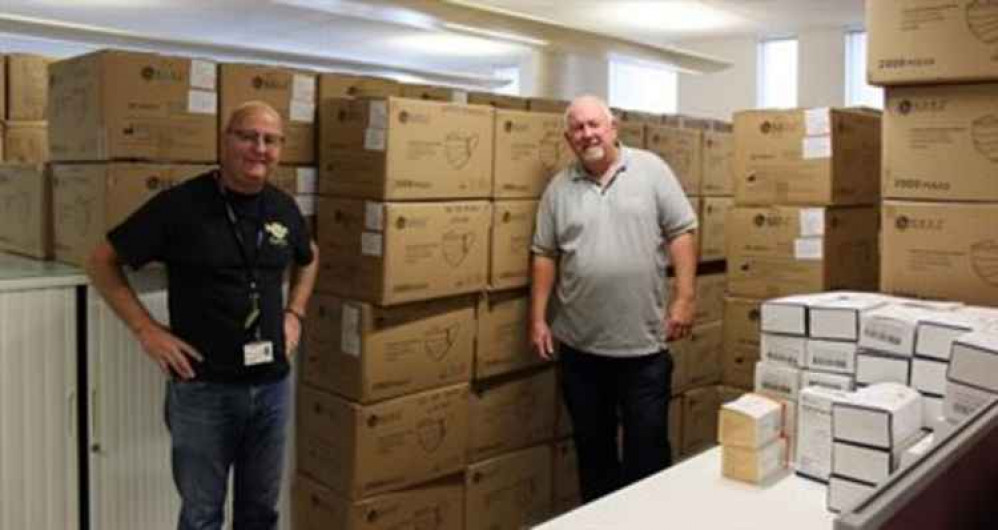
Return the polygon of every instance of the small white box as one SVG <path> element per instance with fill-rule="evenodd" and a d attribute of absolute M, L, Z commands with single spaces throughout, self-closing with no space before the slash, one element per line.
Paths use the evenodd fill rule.
<path fill-rule="evenodd" d="M 943 399 L 943 415 L 949 422 L 959 423 L 971 416 L 979 409 L 998 396 L 990 392 L 949 379 L 947 379 L 946 393 Z"/>
<path fill-rule="evenodd" d="M 846 374 L 855 374 L 856 366 L 856 355 L 859 347 L 855 342 L 814 339 L 809 338 L 806 342 L 805 349 L 805 367 L 816 370 Z"/>
<path fill-rule="evenodd" d="M 864 483 L 853 480 L 843 477 L 832 476 L 829 482 L 826 504 L 828 510 L 837 513 L 844 511 L 848 509 L 867 498 L 867 496 L 875 490 L 876 485 Z"/>
<path fill-rule="evenodd" d="M 917 325 L 922 319 L 934 313 L 930 310 L 896 303 L 890 303 L 863 313 L 861 319 L 859 344 L 861 348 L 903 356 L 913 356 Z"/>
<path fill-rule="evenodd" d="M 943 361 L 949 361 L 953 341 L 964 334 L 983 328 L 985 323 L 982 319 L 972 313 L 960 310 L 949 312 L 942 312 L 924 319 L 917 325 L 915 354 L 918 355 Z"/>
<path fill-rule="evenodd" d="M 984 332 L 974 332 L 961 336 L 953 342 L 951 359 L 946 379 L 998 394 L 998 333 Z"/>
<path fill-rule="evenodd" d="M 908 439 L 921 429 L 923 410 L 918 392 L 901 384 L 891 383 L 879 383 L 855 392 L 846 400 L 833 404 L 833 439 L 876 448 L 889 449 Z"/>
<path fill-rule="evenodd" d="M 761 361 L 756 363 L 755 372 L 755 392 L 779 399 L 796 402 L 797 397 L 800 387 L 800 370 L 795 368 L 775 363 Z"/>
<path fill-rule="evenodd" d="M 944 409 L 944 398 L 939 395 L 931 395 L 922 393 L 923 413 L 923 419 L 922 428 L 932 431 L 936 431 L 940 422 L 945 422 Z"/>
<path fill-rule="evenodd" d="M 719 443 L 726 446 L 736 446 L 754 449 L 761 447 L 773 441 L 782 434 L 784 426 L 783 420 L 785 415 L 783 403 L 759 394 L 746 394 L 735 400 L 722 405 L 719 417 L 718 434 Z"/>
<path fill-rule="evenodd" d="M 781 364 L 797 368 L 801 368 L 805 365 L 806 339 L 803 337 L 775 334 L 766 332 L 762 332 L 760 336 L 760 357 L 762 360 Z"/>
<path fill-rule="evenodd" d="M 809 307 L 808 316 L 809 329 L 807 334 L 810 338 L 857 341 L 859 337 L 861 313 L 874 309 L 888 303 L 892 297 L 876 293 L 854 292 L 836 292 L 833 297 L 817 301 Z"/>
<path fill-rule="evenodd" d="M 847 398 L 847 393 L 830 390 L 818 387 L 801 388 L 798 401 L 796 453 L 794 461 L 796 473 L 823 482 L 828 482 L 831 472 L 832 424 L 832 404 Z"/>
<path fill-rule="evenodd" d="M 814 295 L 793 295 L 764 301 L 761 305 L 760 330 L 764 332 L 801 336 L 805 336 L 807 332 L 807 306 Z"/>
<path fill-rule="evenodd" d="M 803 370 L 801 373 L 801 390 L 810 387 L 817 387 L 846 392 L 851 392 L 854 388 L 854 381 L 852 376 L 841 374 L 828 373 L 809 370 Z"/>
<path fill-rule="evenodd" d="M 911 378 L 910 386 L 924 394 L 932 394 L 942 396 L 945 392 L 946 376 L 949 363 L 948 362 L 919 357 L 914 357 L 911 362 Z"/>
<path fill-rule="evenodd" d="M 902 454 L 900 461 L 899 468 L 907 467 L 929 452 L 935 444 L 935 437 L 934 433 L 927 433 L 916 443 L 907 448 Z"/>
<path fill-rule="evenodd" d="M 856 361 L 856 384 L 861 385 L 869 385 L 884 382 L 894 382 L 908 386 L 910 379 L 910 358 L 897 356 L 879 354 L 864 350 L 860 350 L 857 354 Z"/>
<path fill-rule="evenodd" d="M 834 441 L 832 449 L 832 474 L 868 483 L 879 484 L 889 477 L 894 468 L 894 461 L 892 450 L 866 447 L 841 441 Z"/>

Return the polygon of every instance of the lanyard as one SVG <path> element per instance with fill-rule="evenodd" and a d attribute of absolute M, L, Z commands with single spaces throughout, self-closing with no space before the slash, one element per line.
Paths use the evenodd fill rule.
<path fill-rule="evenodd" d="M 256 231 L 255 250 L 252 262 L 249 256 L 245 239 L 239 226 L 238 219 L 231 205 L 229 198 L 219 175 L 218 180 L 219 191 L 225 207 L 227 220 L 237 244 L 247 278 L 251 308 L 244 322 L 245 331 L 253 331 L 255 337 L 258 341 L 261 335 L 260 330 L 260 295 L 258 271 L 257 266 L 262 247 L 263 238 L 264 210 L 263 196 L 259 197 L 259 217 Z"/>

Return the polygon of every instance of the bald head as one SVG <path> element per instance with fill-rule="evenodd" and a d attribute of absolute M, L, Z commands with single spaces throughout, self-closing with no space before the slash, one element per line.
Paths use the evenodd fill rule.
<path fill-rule="evenodd" d="M 262 116 L 273 120 L 283 130 L 283 124 L 281 116 L 272 106 L 265 102 L 255 100 L 245 102 L 237 106 L 230 114 L 226 123 L 224 131 L 229 132 L 240 128 L 248 118 Z"/>

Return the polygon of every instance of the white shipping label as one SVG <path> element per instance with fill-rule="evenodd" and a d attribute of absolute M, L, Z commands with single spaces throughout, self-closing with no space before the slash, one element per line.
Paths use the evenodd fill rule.
<path fill-rule="evenodd" d="M 831 134 L 831 127 L 830 112 L 828 108 L 818 108 L 805 111 L 805 136 L 818 136 Z"/>
<path fill-rule="evenodd" d="M 797 238 L 795 241 L 794 255 L 797 260 L 823 260 L 823 243 L 824 241 L 822 237 L 808 237 L 806 238 Z"/>
<path fill-rule="evenodd" d="M 291 102 L 290 111 L 290 118 L 292 122 L 309 123 L 313 123 L 315 119 L 315 104 L 310 102 L 304 102 L 295 100 Z"/>
<path fill-rule="evenodd" d="M 316 83 L 316 79 L 311 76 L 297 74 L 293 76 L 292 97 L 293 100 L 309 103 L 315 103 Z"/>
<path fill-rule="evenodd" d="M 813 137 L 805 137 L 802 141 L 802 156 L 804 160 L 823 159 L 831 157 L 832 151 L 831 136 L 815 136 Z"/>
<path fill-rule="evenodd" d="M 383 237 L 380 233 L 364 232 L 361 236 L 361 254 L 367 256 L 375 256 L 379 257 L 383 255 Z"/>
<path fill-rule="evenodd" d="M 314 167 L 302 167 L 297 169 L 296 173 L 297 177 L 297 192 L 304 194 L 317 194 L 317 169 Z"/>
<path fill-rule="evenodd" d="M 384 204 L 379 202 L 365 201 L 365 228 L 369 230 L 379 231 L 379 232 L 384 230 Z"/>
<path fill-rule="evenodd" d="M 388 125 L 388 105 L 387 101 L 370 101 L 369 106 L 369 111 L 368 128 L 387 129 Z"/>
<path fill-rule="evenodd" d="M 824 236 L 825 230 L 825 208 L 802 208 L 799 213 L 800 235 L 802 237 Z"/>
<path fill-rule="evenodd" d="M 210 61 L 200 60 L 192 60 L 190 70 L 190 83 L 191 87 L 205 89 L 215 91 L 217 82 L 217 72 L 216 63 Z"/>
<path fill-rule="evenodd" d="M 188 113 L 217 115 L 217 93 L 201 90 L 189 90 Z"/>
<path fill-rule="evenodd" d="M 468 102 L 468 92 L 461 90 L 452 90 L 452 103 L 467 104 Z"/>
<path fill-rule="evenodd" d="M 387 133 L 386 129 L 372 128 L 367 128 L 365 134 L 364 149 L 372 151 L 383 151 L 386 149 Z"/>
<path fill-rule="evenodd" d="M 352 304 L 346 303 L 342 305 L 341 326 L 341 351 L 345 354 L 356 356 L 360 356 L 361 346 L 360 334 L 361 314 L 361 309 Z"/>

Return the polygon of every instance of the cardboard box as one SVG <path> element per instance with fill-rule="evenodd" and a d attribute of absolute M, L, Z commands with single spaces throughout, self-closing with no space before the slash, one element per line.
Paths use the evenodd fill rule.
<path fill-rule="evenodd" d="M 20 254 L 44 260 L 52 256 L 52 211 L 51 178 L 47 169 L 40 165 L 25 165 L 4 164 L 0 166 L 0 250 Z"/>
<path fill-rule="evenodd" d="M 696 293 L 697 299 L 696 304 L 695 323 L 704 324 L 723 321 L 726 280 L 725 273 L 701 275 L 696 277 Z"/>
<path fill-rule="evenodd" d="M 527 98 L 499 94 L 488 92 L 473 92 L 467 92 L 467 104 L 487 105 L 497 109 L 513 110 L 524 111 L 528 110 Z"/>
<path fill-rule="evenodd" d="M 755 207 L 736 206 L 728 210 L 728 256 L 743 256 L 790 259 L 794 260 L 832 263 L 838 253 L 847 253 L 859 257 L 866 253 L 866 259 L 875 266 L 877 261 L 878 211 L 875 207 L 808 207 L 783 206 Z M 876 269 L 864 276 L 857 276 L 855 281 L 876 282 Z"/>
<path fill-rule="evenodd" d="M 787 467 L 788 455 L 788 444 L 786 438 L 776 438 L 765 446 L 757 449 L 726 445 L 722 446 L 722 476 L 754 484 L 763 483 L 776 475 Z"/>
<path fill-rule="evenodd" d="M 466 465 L 465 456 L 468 438 L 468 384 L 460 385 L 419 393 L 370 405 L 352 403 L 334 395 L 305 386 L 300 387 L 298 398 L 297 465 L 299 471 L 316 480 L 340 495 L 355 499 L 401 489 L 459 471 Z"/>
<path fill-rule="evenodd" d="M 779 364 L 799 369 L 805 367 L 806 349 L 806 339 L 802 337 L 770 333 L 763 331 L 760 336 L 760 359 L 766 362 Z"/>
<path fill-rule="evenodd" d="M 319 159 L 321 194 L 357 198 L 395 200 L 427 200 L 489 197 L 492 189 L 493 141 L 493 109 L 484 106 L 452 104 L 390 97 L 386 99 L 324 99 L 320 107 Z"/>
<path fill-rule="evenodd" d="M 401 84 L 391 79 L 368 76 L 361 76 L 338 73 L 321 73 L 319 77 L 319 95 L 320 101 L 333 98 L 367 97 L 382 98 L 401 95 Z"/>
<path fill-rule="evenodd" d="M 958 0 L 946 2 L 927 2 L 920 0 L 897 0 L 888 2 L 866 2 L 866 26 L 869 33 L 867 74 L 869 83 L 876 85 L 914 84 L 933 84 L 943 82 L 962 82 L 998 79 L 998 65 L 995 27 L 993 23 L 995 7 L 990 3 L 973 0 Z"/>
<path fill-rule="evenodd" d="M 663 115 L 659 114 L 632 110 L 622 110 L 620 120 L 627 123 L 635 123 L 661 125 L 663 122 Z M 678 126 L 679 122 L 677 120 L 676 125 Z"/>
<path fill-rule="evenodd" d="M 554 439 L 557 396 L 555 373 L 551 367 L 537 372 L 526 374 L 520 374 L 474 385 L 470 398 L 468 460 L 475 462 L 535 444 Z"/>
<path fill-rule="evenodd" d="M 523 290 L 498 293 L 489 293 L 480 297 L 477 308 L 477 322 L 478 326 L 473 373 L 473 377 L 477 380 L 517 371 L 547 362 L 534 352 L 528 333 L 529 293 Z"/>
<path fill-rule="evenodd" d="M 318 190 L 317 169 L 312 166 L 306 166 L 298 167 L 281 165 L 276 168 L 267 181 L 292 196 L 303 195 L 315 195 Z"/>
<path fill-rule="evenodd" d="M 699 239 L 699 262 L 719 261 L 727 258 L 726 240 L 727 224 L 727 215 L 733 205 L 733 200 L 729 197 L 701 197 L 702 206 L 700 212 L 700 226 L 698 231 Z"/>
<path fill-rule="evenodd" d="M 461 297 L 408 304 L 386 308 L 316 292 L 309 302 L 310 325 L 305 330 L 305 354 L 303 380 L 316 388 L 336 393 L 353 401 L 368 403 L 428 389 L 470 381 L 477 324 L 475 316 L 475 301 L 473 297 Z"/>
<path fill-rule="evenodd" d="M 889 293 L 926 298 L 947 299 L 992 306 L 998 305 L 998 242 L 995 238 L 993 228 L 998 222 L 998 204 L 959 204 L 888 201 L 884 203 L 882 214 L 882 244 L 881 289 Z"/>
<path fill-rule="evenodd" d="M 731 387 L 723 385 L 717 386 L 720 399 L 722 404 L 732 401 L 748 393 L 748 391 L 742 388 Z"/>
<path fill-rule="evenodd" d="M 553 443 L 553 478 L 552 482 L 553 494 L 553 516 L 572 510 L 582 504 L 575 447 L 574 443 L 570 438 Z"/>
<path fill-rule="evenodd" d="M 702 161 L 702 174 L 700 194 L 704 196 L 731 196 L 734 192 L 734 176 L 732 167 L 734 154 L 734 135 L 729 132 L 711 131 L 704 131 L 703 136 Z"/>
<path fill-rule="evenodd" d="M 833 405 L 833 438 L 837 441 L 842 441 L 874 448 L 892 449 L 911 437 L 920 430 L 922 421 L 922 411 L 920 397 L 917 391 L 896 383 L 883 383 L 862 389 L 850 396 L 848 400 L 837 402 Z"/>
<path fill-rule="evenodd" d="M 884 122 L 884 157 L 883 194 L 885 198 L 939 201 L 998 201 L 998 185 L 992 177 L 998 164 L 998 146 L 993 139 L 998 127 L 998 118 L 993 114 L 992 104 L 998 93 L 998 84 L 929 86 L 890 88 L 887 92 Z"/>
<path fill-rule="evenodd" d="M 760 344 L 759 317 L 761 301 L 728 296 L 725 300 L 725 309 L 723 323 L 722 381 L 724 384 L 746 389 L 753 388 L 755 365 L 759 358 Z"/>
<path fill-rule="evenodd" d="M 856 373 L 856 357 L 858 350 L 858 343 L 847 341 L 816 339 L 806 339 L 805 354 L 805 366 L 809 369 L 850 375 Z"/>
<path fill-rule="evenodd" d="M 690 129 L 684 129 L 661 125 L 646 125 L 645 147 L 659 156 L 667 163 L 674 173 L 686 194 L 691 195 L 700 195 L 700 191 L 702 175 L 702 131 Z"/>
<path fill-rule="evenodd" d="M 722 322 L 717 321 L 695 325 L 689 337 L 668 344 L 673 356 L 674 364 L 672 392 L 679 392 L 688 388 L 719 383 L 721 378 L 721 352 L 723 345 Z"/>
<path fill-rule="evenodd" d="M 733 165 L 735 203 L 741 205 L 796 204 L 828 205 L 876 204 L 880 196 L 880 116 L 871 112 L 858 110 L 818 108 L 806 110 L 754 110 L 737 112 L 734 118 L 735 152 Z"/>
<path fill-rule="evenodd" d="M 55 259 L 82 267 L 96 245 L 103 241 L 107 232 L 122 222 L 155 194 L 210 170 L 210 166 L 124 163 L 77 165 L 56 164 L 52 166 L 53 251 Z"/>
<path fill-rule="evenodd" d="M 783 419 L 784 415 L 783 407 L 780 402 L 757 394 L 746 394 L 734 401 L 723 403 L 720 410 L 719 423 L 719 443 L 723 445 L 757 449 L 766 445 L 780 437 L 784 431 Z"/>
<path fill-rule="evenodd" d="M 571 419 L 565 403 L 561 381 L 561 374 L 556 366 L 558 384 L 557 391 L 556 419 L 555 438 L 563 438 L 571 436 L 573 433 Z"/>
<path fill-rule="evenodd" d="M 720 401 L 716 386 L 709 386 L 690 390 L 684 393 L 682 418 L 683 422 L 682 435 L 682 454 L 689 455 L 716 444 Z"/>
<path fill-rule="evenodd" d="M 460 479 L 445 479 L 410 489 L 375 496 L 361 500 L 352 501 L 336 494 L 331 490 L 304 475 L 299 474 L 294 478 L 293 487 L 294 529 L 299 530 L 326 530 L 332 528 L 343 530 L 385 530 L 397 528 L 431 528 L 435 530 L 464 530 L 464 484 Z"/>
<path fill-rule="evenodd" d="M 617 128 L 618 139 L 623 146 L 645 149 L 646 147 L 645 127 L 643 123 L 618 121 Z"/>
<path fill-rule="evenodd" d="M 422 84 L 409 84 L 403 83 L 401 86 L 401 96 L 405 98 L 452 103 L 464 104 L 468 104 L 468 93 L 460 89 Z"/>
<path fill-rule="evenodd" d="M 528 110 L 534 112 L 551 113 L 563 115 L 566 113 L 570 102 L 562 100 L 539 98 L 528 98 Z"/>
<path fill-rule="evenodd" d="M 382 203 L 340 198 L 320 197 L 318 201 L 319 218 L 318 245 L 323 257 L 316 287 L 320 291 L 381 305 L 389 305 L 481 291 L 486 287 L 488 260 L 488 242 L 491 208 L 489 203 L 481 201 L 422 203 Z"/>
<path fill-rule="evenodd" d="M 465 530 L 513 529 L 529 527 L 546 519 L 552 511 L 552 455 L 549 444 L 534 447 L 468 466 L 466 477 Z"/>
<path fill-rule="evenodd" d="M 497 109 L 495 113 L 493 179 L 491 193 L 494 198 L 536 198 L 542 195 L 550 179 L 575 159 L 574 154 L 564 137 L 565 124 L 562 116 L 555 114 Z"/>
<path fill-rule="evenodd" d="M 0 154 L 6 162 L 30 164 L 43 164 L 50 160 L 47 122 L 42 121 L 34 122 L 11 122 L 6 123 L 2 132 L 4 137 L 4 148 Z"/>
<path fill-rule="evenodd" d="M 667 424 L 671 461 L 674 464 L 680 460 L 683 446 L 682 441 L 683 415 L 684 402 L 682 394 L 674 395 L 670 398 L 668 412 L 668 420 Z"/>
<path fill-rule="evenodd" d="M 0 103 L 0 122 L 1 122 L 7 119 L 7 114 L 6 103 L 7 99 L 6 92 L 6 64 L 7 60 L 6 55 L 0 53 Z M 0 152 L 0 160 L 2 160 L 2 152 Z M 0 151 L 2 151 L 2 147 L 0 147 Z"/>
<path fill-rule="evenodd" d="M 493 218 L 491 224 L 489 252 L 489 285 L 491 289 L 499 290 L 523 287 L 530 283 L 531 265 L 530 249 L 538 205 L 538 201 L 532 200 L 493 201 Z"/>
<path fill-rule="evenodd" d="M 47 110 L 49 85 L 48 66 L 54 59 L 37 55 L 16 53 L 7 55 L 6 60 L 6 104 L 7 110 L 5 119 L 18 121 L 43 121 L 47 119 Z"/>
<path fill-rule="evenodd" d="M 281 162 L 285 164 L 314 164 L 317 158 L 315 154 L 317 85 L 317 74 L 303 71 L 271 66 L 229 63 L 219 64 L 219 146 L 224 143 L 227 121 L 235 108 L 248 101 L 262 101 L 272 106 L 282 117 L 285 142 L 281 152 Z"/>
<path fill-rule="evenodd" d="M 801 390 L 798 399 L 797 432 L 797 450 L 795 456 L 795 472 L 799 475 L 823 482 L 829 482 L 832 470 L 832 410 L 833 404 L 846 398 L 846 393 L 818 387 L 806 387 Z"/>
<path fill-rule="evenodd" d="M 50 146 L 53 161 L 144 160 L 162 162 L 198 162 L 213 163 L 218 160 L 216 65 L 210 61 L 123 51 L 100 51 L 53 63 L 49 66 L 50 80 L 49 106 Z"/>

